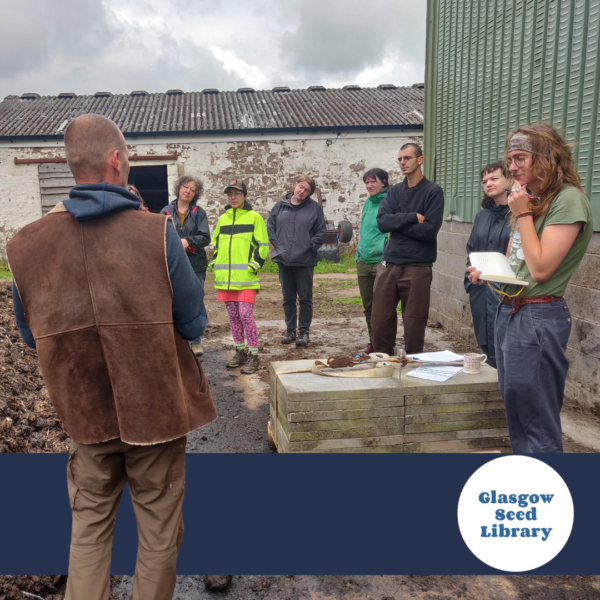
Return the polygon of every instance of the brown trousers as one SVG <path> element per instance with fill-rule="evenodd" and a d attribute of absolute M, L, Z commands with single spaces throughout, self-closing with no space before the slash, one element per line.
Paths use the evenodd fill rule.
<path fill-rule="evenodd" d="M 364 313 L 369 335 L 369 342 L 372 343 L 372 330 L 371 321 L 373 298 L 374 284 L 376 279 L 379 263 L 375 263 L 369 264 L 365 263 L 359 259 L 357 262 L 357 276 L 359 289 L 363 305 Z M 393 339 L 396 340 L 397 330 L 397 312 L 393 328 Z"/>
<path fill-rule="evenodd" d="M 185 483 L 185 456 L 186 436 L 169 442 L 144 446 L 134 446 L 116 439 L 101 443 L 87 445 L 74 443 L 68 463 L 68 489 L 73 517 L 69 569 L 65 600 L 110 600 L 110 565 L 115 520 L 123 488 L 128 480 L 137 523 L 139 543 L 131 600 L 172 600 L 176 581 L 176 561 L 183 534 L 182 507 Z"/>
<path fill-rule="evenodd" d="M 382 262 L 378 268 L 373 293 L 373 302 L 371 319 L 372 335 L 372 343 L 375 351 L 392 355 L 395 341 L 393 335 L 397 304 L 401 302 L 405 349 L 408 354 L 423 353 L 425 333 L 429 310 L 432 275 L 432 267 L 401 265 L 389 263 L 384 267 Z"/>

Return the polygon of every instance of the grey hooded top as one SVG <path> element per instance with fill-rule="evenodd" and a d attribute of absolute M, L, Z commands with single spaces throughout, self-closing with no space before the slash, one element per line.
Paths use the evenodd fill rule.
<path fill-rule="evenodd" d="M 326 221 L 321 206 L 310 197 L 306 199 L 299 205 L 295 205 L 290 202 L 294 193 L 290 192 L 275 204 L 268 218 L 267 227 L 269 240 L 274 248 L 271 257 L 272 261 L 287 266 L 315 266 L 317 262 L 317 252 L 323 243 L 326 231 Z"/>

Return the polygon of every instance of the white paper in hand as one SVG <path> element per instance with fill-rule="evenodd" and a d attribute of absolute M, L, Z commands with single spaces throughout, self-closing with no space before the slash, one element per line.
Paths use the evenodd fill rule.
<path fill-rule="evenodd" d="M 506 256 L 497 252 L 474 252 L 469 254 L 470 263 L 477 271 L 481 271 L 480 279 L 487 281 L 502 283 L 508 283 L 523 286 L 528 286 L 529 282 L 516 278 L 514 273 Z"/>

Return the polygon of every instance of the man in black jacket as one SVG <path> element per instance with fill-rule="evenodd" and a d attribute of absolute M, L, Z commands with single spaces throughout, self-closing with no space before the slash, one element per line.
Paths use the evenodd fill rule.
<path fill-rule="evenodd" d="M 372 311 L 372 341 L 375 351 L 393 354 L 395 342 L 393 338 L 394 322 L 398 302 L 401 301 L 405 348 L 408 355 L 422 352 L 429 309 L 432 268 L 437 256 L 437 234 L 442 224 L 444 204 L 443 191 L 439 186 L 427 180 L 422 174 L 423 155 L 419 144 L 407 143 L 400 148 L 398 160 L 405 179 L 390 188 L 378 211 L 377 224 L 381 232 L 390 234 L 376 278 Z"/>

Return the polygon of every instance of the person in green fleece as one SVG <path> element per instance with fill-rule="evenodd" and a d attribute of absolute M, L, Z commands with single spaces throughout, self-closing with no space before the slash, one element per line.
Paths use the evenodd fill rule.
<path fill-rule="evenodd" d="M 377 226 L 377 216 L 380 205 L 386 194 L 389 187 L 389 175 L 384 169 L 374 168 L 367 171 L 363 176 L 363 181 L 369 196 L 364 205 L 361 216 L 360 237 L 355 258 L 357 263 L 357 271 L 358 283 L 369 334 L 369 344 L 358 352 L 369 353 L 374 352 L 371 336 L 371 314 L 373 299 L 373 290 L 378 266 L 382 259 L 384 248 L 389 234 L 381 233 Z M 397 320 L 394 324 L 394 340 L 397 332 Z"/>

